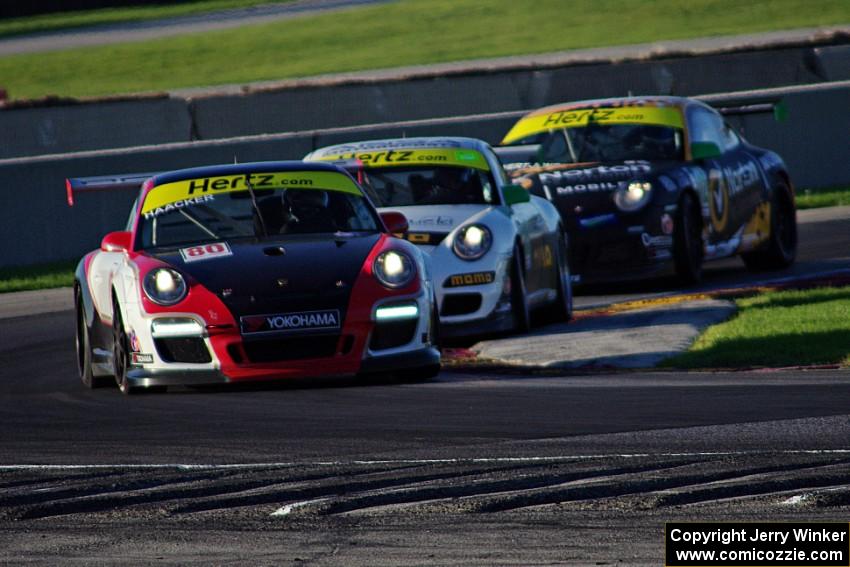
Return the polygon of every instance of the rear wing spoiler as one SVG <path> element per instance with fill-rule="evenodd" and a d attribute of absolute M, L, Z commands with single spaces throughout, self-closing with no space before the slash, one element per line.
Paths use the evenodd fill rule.
<path fill-rule="evenodd" d="M 754 98 L 743 99 L 729 99 L 721 101 L 705 101 L 714 108 L 721 114 L 725 116 L 736 116 L 758 114 L 773 114 L 774 118 L 777 122 L 783 122 L 787 117 L 787 108 L 782 98 Z"/>
<path fill-rule="evenodd" d="M 67 178 L 65 182 L 68 206 L 73 206 L 75 202 L 75 194 L 99 191 L 112 190 L 139 190 L 144 182 L 148 179 L 158 174 L 159 172 L 152 173 L 141 173 L 105 176 L 71 178 Z"/>

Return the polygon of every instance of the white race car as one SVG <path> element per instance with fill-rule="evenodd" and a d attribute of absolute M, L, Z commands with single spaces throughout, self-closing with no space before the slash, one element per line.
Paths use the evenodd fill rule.
<path fill-rule="evenodd" d="M 558 212 L 551 203 L 510 182 L 495 154 L 488 144 L 477 139 L 424 137 L 357 142 L 321 148 L 306 156 L 304 161 L 324 161 L 343 166 L 357 178 L 381 212 L 402 212 L 409 220 L 409 231 L 403 236 L 427 252 L 431 259 L 433 280 L 440 309 L 441 334 L 448 337 L 513 330 L 523 332 L 529 329 L 531 309 L 547 306 L 554 319 L 567 320 L 572 316 L 572 290 L 567 258 L 567 243 Z"/>

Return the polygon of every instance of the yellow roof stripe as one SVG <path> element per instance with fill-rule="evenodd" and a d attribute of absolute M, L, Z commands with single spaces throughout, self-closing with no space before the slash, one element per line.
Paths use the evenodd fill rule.
<path fill-rule="evenodd" d="M 591 122 L 599 124 L 646 124 L 682 128 L 684 123 L 681 112 L 677 107 L 638 106 L 616 107 L 554 110 L 550 112 L 540 113 L 534 113 L 519 120 L 502 140 L 502 144 L 509 144 L 521 139 L 532 135 L 557 129 L 582 127 Z"/>
<path fill-rule="evenodd" d="M 362 193 L 358 186 L 346 174 L 324 171 L 290 171 L 288 172 L 258 172 L 183 180 L 156 186 L 150 190 L 146 197 L 141 210 L 143 214 L 168 205 L 195 198 L 232 192 L 247 191 L 246 176 L 248 176 L 252 187 L 257 190 L 266 189 L 287 189 L 291 188 L 340 191 L 360 196 Z"/>
<path fill-rule="evenodd" d="M 360 161 L 364 167 L 401 167 L 439 165 L 446 165 L 468 167 L 489 171 L 490 168 L 484 156 L 476 150 L 460 148 L 454 149 L 431 148 L 427 149 L 393 149 L 383 150 L 356 151 L 316 156 L 312 159 L 319 161 Z"/>

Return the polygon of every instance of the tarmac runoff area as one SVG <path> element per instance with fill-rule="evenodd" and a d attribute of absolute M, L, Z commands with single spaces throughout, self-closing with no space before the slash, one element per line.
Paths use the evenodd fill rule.
<path fill-rule="evenodd" d="M 479 342 L 470 349 L 480 361 L 498 365 L 549 368 L 591 369 L 632 368 L 652 368 L 663 360 L 686 350 L 706 327 L 729 319 L 737 311 L 733 301 L 707 298 L 691 300 L 667 298 L 658 300 L 649 306 L 621 311 L 585 314 L 578 312 L 575 320 L 534 330 L 526 335 Z"/>

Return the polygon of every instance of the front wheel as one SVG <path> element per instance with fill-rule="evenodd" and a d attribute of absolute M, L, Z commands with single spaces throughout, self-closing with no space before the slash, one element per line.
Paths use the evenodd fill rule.
<path fill-rule="evenodd" d="M 771 200 L 771 217 L 770 234 L 766 246 L 760 250 L 741 254 L 748 269 L 755 270 L 776 270 L 786 268 L 794 262 L 796 255 L 797 240 L 796 211 L 788 187 L 784 184 L 779 184 L 774 188 Z"/>
<path fill-rule="evenodd" d="M 514 322 L 514 331 L 518 333 L 524 333 L 529 331 L 531 327 L 531 316 L 524 276 L 524 271 L 522 261 L 522 256 L 518 247 L 515 247 L 511 263 L 511 305 Z"/>
<path fill-rule="evenodd" d="M 79 375 L 84 386 L 90 389 L 98 388 L 104 386 L 102 379 L 94 376 L 92 364 L 92 354 L 90 334 L 85 318 L 85 314 L 81 291 L 76 288 L 75 295 L 76 327 L 76 333 L 75 340 Z"/>
<path fill-rule="evenodd" d="M 676 273 L 681 282 L 685 284 L 694 284 L 700 282 L 702 275 L 703 251 L 703 245 L 700 208 L 691 193 L 685 193 L 680 200 L 677 212 L 674 227 L 673 250 L 674 262 Z"/>
<path fill-rule="evenodd" d="M 572 319 L 573 313 L 573 295 L 571 274 L 568 263 L 568 250 L 566 238 L 563 232 L 559 231 L 557 257 L 557 297 L 553 312 L 555 321 L 564 322 Z"/>
<path fill-rule="evenodd" d="M 131 386 L 128 375 L 130 365 L 129 356 L 128 339 L 124 327 L 119 306 L 117 301 L 113 301 L 113 372 L 115 379 L 120 391 L 126 395 L 138 394 L 139 388 Z"/>

